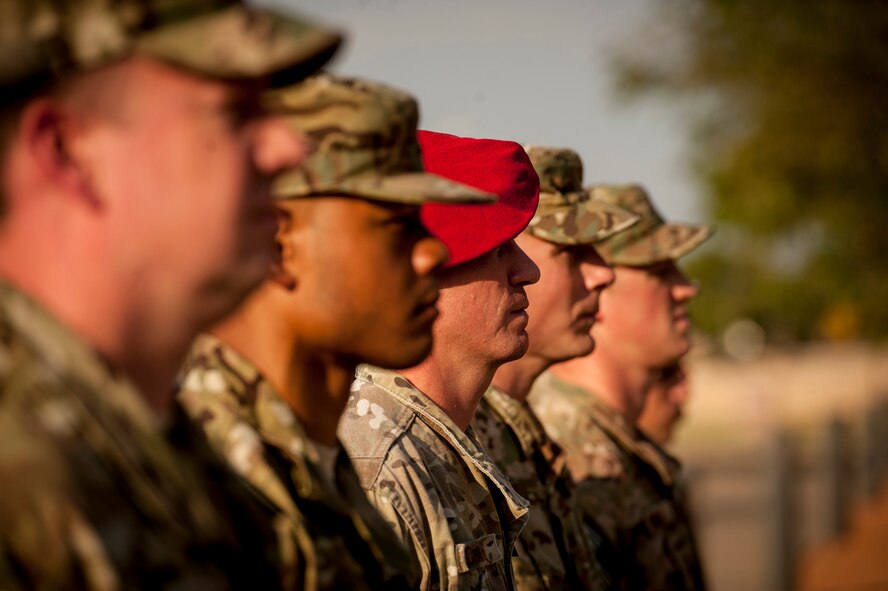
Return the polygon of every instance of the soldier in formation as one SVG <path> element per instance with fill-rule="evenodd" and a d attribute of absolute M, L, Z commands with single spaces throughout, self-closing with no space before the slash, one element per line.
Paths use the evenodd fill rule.
<path fill-rule="evenodd" d="M 278 178 L 273 189 L 281 212 L 277 241 L 281 255 L 265 282 L 237 312 L 196 341 L 184 366 L 180 396 L 188 412 L 204 428 L 212 444 L 276 511 L 275 528 L 279 533 L 287 589 L 407 589 L 410 569 L 407 553 L 386 522 L 369 503 L 351 463 L 338 442 L 336 430 L 359 361 L 397 369 L 417 364 L 430 352 L 438 288 L 433 274 L 448 256 L 444 244 L 429 235 L 419 220 L 421 203 L 492 201 L 491 195 L 423 171 L 416 134 L 418 110 L 415 100 L 404 92 L 364 80 L 321 75 L 269 95 L 265 100 L 317 146 L 302 166 Z"/>
<path fill-rule="evenodd" d="M 539 188 L 536 175 L 522 147 L 514 142 L 464 138 L 432 132 L 419 132 L 426 170 L 498 195 L 498 203 L 474 207 L 440 204 L 424 205 L 423 222 L 446 243 L 452 256 L 439 275 L 441 294 L 432 352 L 421 364 L 397 373 L 367 366 L 360 368 L 339 434 L 352 458 L 369 496 L 404 541 L 421 576 L 420 589 L 510 589 L 513 585 L 509 558 L 525 522 L 529 503 L 515 490 L 478 441 L 469 424 L 497 366 L 522 356 L 527 348 L 525 287 L 539 280 L 539 270 L 513 241 L 528 223 L 536 208 Z"/>
<path fill-rule="evenodd" d="M 245 8 L 240 2 L 118 2 L 1 0 L 0 5 L 0 132 L 2 220 L 0 227 L 0 511 L 0 589 L 119 589 L 133 586 L 176 589 L 277 588 L 277 571 L 266 553 L 271 532 L 258 525 L 265 510 L 211 454 L 202 438 L 173 403 L 170 388 L 183 355 L 197 331 L 231 311 L 264 275 L 273 255 L 270 183 L 271 176 L 303 161 L 306 144 L 285 122 L 262 111 L 260 92 L 274 80 L 298 80 L 330 58 L 341 38 L 336 34 L 268 11 Z"/>
<path fill-rule="evenodd" d="M 699 289 L 681 271 L 675 261 L 701 244 L 712 233 L 710 227 L 664 222 L 642 187 L 630 186 L 592 186 L 592 198 L 629 210 L 641 218 L 636 225 L 595 245 L 615 270 L 615 283 L 602 294 L 600 316 L 592 331 L 597 346 L 593 354 L 556 365 L 534 387 L 530 401 L 549 434 L 564 448 L 573 478 L 578 482 L 574 502 L 586 521 L 610 540 L 616 552 L 608 567 L 624 589 L 689 590 L 704 589 L 703 574 L 688 514 L 683 477 L 678 461 L 635 427 L 647 393 L 663 375 L 663 370 L 678 361 L 690 348 L 690 324 L 686 305 Z"/>

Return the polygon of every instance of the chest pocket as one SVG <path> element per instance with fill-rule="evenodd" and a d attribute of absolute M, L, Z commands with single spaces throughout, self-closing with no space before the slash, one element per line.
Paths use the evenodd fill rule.
<path fill-rule="evenodd" d="M 448 589 L 452 591 L 477 590 L 485 590 L 498 591 L 507 589 L 506 576 L 502 540 L 494 534 L 489 534 L 469 542 L 454 545 L 455 561 L 455 572 L 448 572 Z"/>

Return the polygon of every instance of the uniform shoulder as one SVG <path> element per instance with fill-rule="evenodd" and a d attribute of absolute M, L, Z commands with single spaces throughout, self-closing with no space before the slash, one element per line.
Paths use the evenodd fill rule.
<path fill-rule="evenodd" d="M 352 384 L 351 393 L 339 424 L 338 435 L 343 447 L 347 452 L 364 488 L 370 488 L 376 481 L 383 463 L 389 460 L 394 445 L 406 432 L 415 418 L 414 412 L 389 393 L 383 385 L 375 383 L 360 375 Z"/>

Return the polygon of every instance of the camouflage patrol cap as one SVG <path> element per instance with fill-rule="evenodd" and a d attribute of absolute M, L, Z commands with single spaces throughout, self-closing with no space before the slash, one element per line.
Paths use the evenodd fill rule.
<path fill-rule="evenodd" d="M 316 70 L 333 55 L 341 40 L 338 33 L 269 10 L 246 7 L 240 0 L 0 0 L 0 84 L 4 93 L 0 103 L 7 103 L 24 97 L 69 74 L 98 67 L 132 54 L 145 55 L 200 74 L 216 78 L 237 79 L 273 76 L 290 83 Z"/>
<path fill-rule="evenodd" d="M 655 208 L 644 188 L 638 185 L 595 185 L 587 188 L 595 201 L 616 205 L 640 216 L 640 222 L 627 231 L 615 235 L 595 246 L 605 260 L 614 265 L 635 266 L 644 266 L 671 259 L 677 259 L 692 251 L 710 237 L 714 229 L 710 226 L 678 223 L 667 223 Z"/>
<path fill-rule="evenodd" d="M 291 87 L 266 93 L 266 103 L 270 111 L 284 115 L 292 126 L 314 143 L 314 151 L 300 166 L 280 176 L 274 184 L 274 195 L 280 199 L 328 195 L 347 195 L 386 201 L 414 204 L 429 202 L 494 202 L 497 196 L 424 171 L 417 137 L 418 105 L 409 94 L 382 84 L 359 79 L 320 74 Z"/>
<path fill-rule="evenodd" d="M 531 145 L 525 149 L 540 179 L 540 196 L 538 208 L 526 231 L 537 238 L 557 244 L 593 244 L 626 229 L 638 221 L 638 216 L 618 207 L 599 201 L 591 201 L 589 195 L 582 187 L 583 167 L 579 154 L 570 149 Z"/>

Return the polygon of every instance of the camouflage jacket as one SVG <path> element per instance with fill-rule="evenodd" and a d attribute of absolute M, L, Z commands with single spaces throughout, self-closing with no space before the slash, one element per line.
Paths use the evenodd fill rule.
<path fill-rule="evenodd" d="M 0 589 L 17 589 L 184 589 L 277 588 L 277 572 L 266 551 L 273 548 L 273 532 L 261 529 L 264 508 L 247 495 L 245 486 L 217 460 L 201 434 L 179 410 L 166 425 L 150 409 L 130 382 L 113 372 L 91 348 L 20 292 L 0 282 L 0 481 Z"/>
<path fill-rule="evenodd" d="M 467 590 L 471 589 L 500 590 L 513 588 L 509 558 L 517 538 L 526 521 L 528 502 L 517 494 L 505 476 L 487 456 L 469 429 L 464 432 L 436 405 L 404 378 L 395 373 L 375 368 L 360 367 L 340 428 L 340 436 L 371 499 L 411 548 L 416 566 L 422 574 L 421 589 Z"/>
<path fill-rule="evenodd" d="M 564 589 L 604 590 L 609 588 L 609 577 L 597 560 L 598 549 L 603 541 L 600 537 L 590 535 L 570 503 L 573 485 L 562 451 L 547 435 L 537 417 L 529 406 L 512 398 L 497 388 L 491 387 L 487 391 L 476 412 L 472 425 L 483 447 L 508 477 L 517 491 L 531 502 L 527 525 L 516 543 L 517 554 L 511 559 L 517 588 L 521 591 Z"/>
<path fill-rule="evenodd" d="M 537 382 L 529 400 L 548 433 L 564 448 L 570 471 L 578 484 L 573 498 L 584 519 L 608 537 L 614 545 L 615 553 L 607 566 L 624 589 L 660 591 L 705 589 L 704 579 L 690 521 L 680 464 L 640 432 L 626 424 L 620 415 L 606 406 L 596 396 L 545 373 Z"/>
<path fill-rule="evenodd" d="M 251 362 L 212 336 L 202 335 L 195 341 L 182 372 L 180 399 L 191 416 L 200 423 L 213 446 L 240 475 L 244 477 L 276 512 L 273 522 L 279 537 L 279 546 L 284 568 L 284 587 L 290 589 L 410 589 L 405 575 L 410 567 L 408 555 L 389 526 L 369 502 L 345 452 L 340 448 L 334 464 L 335 485 L 321 470 L 316 448 L 305 434 L 291 409 Z"/>

